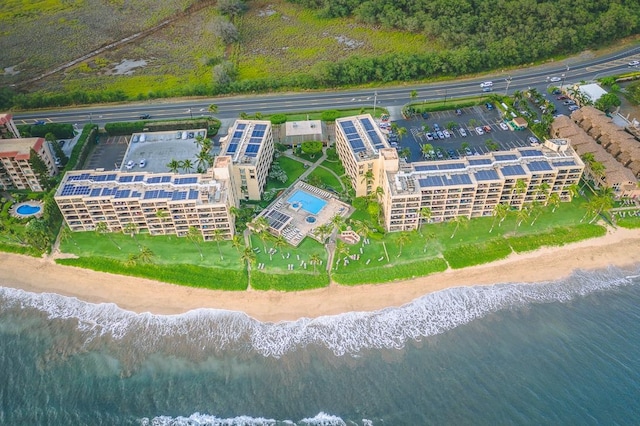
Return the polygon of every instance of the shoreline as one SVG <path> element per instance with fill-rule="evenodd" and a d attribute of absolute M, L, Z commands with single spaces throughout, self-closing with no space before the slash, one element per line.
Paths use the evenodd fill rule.
<path fill-rule="evenodd" d="M 557 247 L 543 248 L 523 254 L 512 254 L 505 259 L 491 263 L 457 270 L 449 270 L 424 277 L 390 283 L 349 287 L 332 284 L 326 288 L 295 292 L 260 291 L 248 290 L 239 292 L 211 290 L 174 285 L 142 278 L 123 276 L 56 264 L 53 260 L 0 252 L 0 286 L 38 293 L 54 293 L 92 303 L 114 303 L 122 309 L 139 313 L 148 312 L 161 315 L 176 315 L 200 308 L 243 312 L 257 320 L 265 322 L 292 321 L 300 318 L 333 315 L 354 311 L 372 311 L 393 307 L 399 307 L 429 293 L 454 287 L 498 284 L 503 283 L 528 283 L 553 281 L 565 278 L 576 270 L 594 270 L 614 266 L 626 269 L 640 264 L 640 231 L 626 229 L 609 230 L 605 236 Z"/>

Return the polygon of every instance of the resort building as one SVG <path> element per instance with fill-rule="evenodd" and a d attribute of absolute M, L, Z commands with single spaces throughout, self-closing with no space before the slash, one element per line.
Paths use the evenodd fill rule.
<path fill-rule="evenodd" d="M 231 128 L 227 136 L 220 139 L 221 145 L 221 155 L 230 156 L 233 162 L 231 183 L 235 186 L 235 190 L 243 199 L 252 200 L 260 200 L 263 193 L 274 152 L 274 144 L 271 125 L 270 121 L 242 120 L 237 120 Z"/>
<path fill-rule="evenodd" d="M 108 230 L 117 232 L 128 230 L 133 222 L 135 232 L 147 231 L 152 235 L 173 234 L 184 237 L 192 227 L 197 229 L 206 241 L 218 236 L 229 240 L 234 234 L 234 218 L 228 210 L 237 204 L 230 186 L 230 175 L 231 159 L 227 157 L 218 157 L 213 167 L 203 174 L 189 174 L 105 171 L 72 171 L 66 173 L 54 196 L 66 223 L 72 231 L 91 231 L 96 229 L 99 223 L 104 222 Z"/>
<path fill-rule="evenodd" d="M 9 139 L 20 138 L 19 132 L 14 122 L 11 114 L 4 113 L 0 115 L 0 139 Z"/>
<path fill-rule="evenodd" d="M 49 144 L 42 138 L 22 138 L 18 139 L 0 139 L 0 189 L 28 189 L 36 192 L 43 191 L 44 189 L 35 172 L 30 161 L 32 149 L 41 160 L 42 160 L 48 172 L 49 176 L 55 175 L 58 170 L 55 164 L 55 158 Z"/>
<path fill-rule="evenodd" d="M 596 185 L 608 187 L 613 189 L 616 197 L 635 197 L 640 196 L 640 190 L 638 186 L 638 176 L 640 176 L 640 145 L 637 139 L 623 128 L 618 126 L 601 111 L 589 106 L 585 106 L 571 114 L 571 117 L 560 116 L 555 119 L 551 126 L 551 134 L 557 137 L 570 139 L 573 147 L 580 156 L 591 155 L 594 161 L 602 165 L 602 170 L 593 171 L 587 161 L 585 172 Z"/>
<path fill-rule="evenodd" d="M 381 186 L 384 179 L 384 164 L 389 157 L 394 157 L 397 161 L 397 154 L 395 149 L 390 148 L 386 138 L 380 130 L 370 114 L 338 119 L 335 124 L 336 140 L 336 150 L 352 183 L 353 188 L 357 197 L 369 195 L 379 186 Z"/>
<path fill-rule="evenodd" d="M 388 231 L 406 231 L 416 229 L 419 225 L 422 209 L 429 209 L 431 221 L 440 222 L 463 216 L 470 218 L 492 216 L 498 204 L 507 204 L 510 208 L 519 210 L 534 203 L 546 204 L 552 194 L 556 193 L 561 201 L 571 200 L 570 187 L 579 182 L 584 166 L 578 155 L 571 148 L 566 140 L 551 140 L 537 148 L 522 148 L 453 160 L 431 161 L 407 164 L 400 168 L 385 170 L 384 195 L 382 199 L 384 219 Z"/>

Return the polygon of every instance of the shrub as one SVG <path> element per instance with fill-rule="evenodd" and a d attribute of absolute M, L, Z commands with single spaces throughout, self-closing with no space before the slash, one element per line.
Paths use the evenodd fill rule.
<path fill-rule="evenodd" d="M 447 269 L 446 262 L 440 258 L 434 258 L 432 259 L 422 260 L 414 262 L 395 265 L 392 267 L 383 267 L 367 269 L 361 269 L 351 272 L 343 272 L 339 271 L 332 273 L 332 278 L 335 282 L 345 285 L 375 284 L 407 279 L 429 275 L 437 272 L 441 272 Z"/>
<path fill-rule="evenodd" d="M 443 256 L 451 268 L 458 269 L 470 266 L 488 263 L 505 258 L 513 251 L 505 239 L 496 239 L 488 241 L 472 244 L 464 244 L 444 251 Z"/>
<path fill-rule="evenodd" d="M 507 241 L 511 246 L 515 252 L 519 253 L 536 250 L 541 247 L 550 246 L 560 246 L 569 243 L 602 236 L 606 234 L 606 229 L 600 225 L 590 224 L 581 224 L 571 227 L 555 228 L 545 232 L 528 235 L 517 236 L 507 238 Z"/>
<path fill-rule="evenodd" d="M 251 288 L 259 290 L 297 291 L 325 287 L 329 285 L 329 279 L 327 274 L 319 270 L 317 275 L 310 273 L 293 273 L 289 272 L 285 274 L 266 273 L 258 271 L 251 271 Z"/>

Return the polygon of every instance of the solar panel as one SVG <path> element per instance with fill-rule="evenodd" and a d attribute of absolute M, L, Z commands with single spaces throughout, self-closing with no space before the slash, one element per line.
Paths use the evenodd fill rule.
<path fill-rule="evenodd" d="M 450 186 L 467 184 L 471 184 L 472 182 L 470 176 L 467 174 L 454 174 L 456 175 L 444 176 L 442 179 L 444 184 Z"/>
<path fill-rule="evenodd" d="M 191 189 L 189 190 L 189 194 L 188 196 L 189 200 L 194 200 L 198 198 L 199 192 L 199 191 Z"/>
<path fill-rule="evenodd" d="M 533 161 L 529 163 L 528 162 L 527 166 L 529 170 L 537 172 L 542 171 L 552 171 L 553 169 L 549 164 L 547 161 Z"/>
<path fill-rule="evenodd" d="M 101 182 L 106 181 L 107 175 L 95 175 L 92 180 L 95 182 Z"/>
<path fill-rule="evenodd" d="M 119 181 L 119 182 L 123 183 L 132 182 L 134 177 L 135 176 L 128 175 L 124 175 L 126 176 L 120 176 Z"/>
<path fill-rule="evenodd" d="M 499 176 L 497 172 L 494 170 L 481 170 L 474 173 L 474 174 L 477 180 L 481 180 L 485 181 L 490 180 L 499 180 Z"/>
<path fill-rule="evenodd" d="M 564 161 L 559 161 L 552 163 L 557 167 L 563 167 L 570 166 L 574 166 L 576 165 L 575 161 L 571 160 L 568 160 Z"/>
<path fill-rule="evenodd" d="M 421 179 L 417 179 L 421 187 L 436 187 L 443 186 L 443 182 L 441 177 L 439 176 L 428 176 L 426 177 Z"/>
<path fill-rule="evenodd" d="M 538 150 L 522 150 L 520 152 L 523 157 L 528 157 L 541 156 L 543 155 L 542 151 Z"/>
<path fill-rule="evenodd" d="M 264 136 L 265 132 L 263 129 L 262 131 L 258 130 L 254 130 L 251 135 L 251 138 L 257 138 L 262 139 Z"/>
<path fill-rule="evenodd" d="M 256 153 L 259 151 L 260 147 L 260 145 L 250 144 L 246 147 L 245 153 Z"/>
<path fill-rule="evenodd" d="M 91 190 L 90 197 L 94 197 L 99 196 L 101 192 L 101 188 L 94 188 Z"/>
<path fill-rule="evenodd" d="M 170 176 L 163 176 L 162 175 L 160 183 L 161 182 L 162 183 L 166 183 L 170 182 L 172 177 Z"/>
<path fill-rule="evenodd" d="M 285 214 L 277 210 L 271 210 L 265 214 L 265 218 L 266 217 L 271 227 L 277 230 L 283 229 L 291 218 L 291 216 Z"/>
<path fill-rule="evenodd" d="M 144 180 L 144 175 L 135 175 L 134 180 L 134 182 L 140 182 Z"/>
<path fill-rule="evenodd" d="M 128 190 L 120 190 L 115 193 L 115 198 L 125 198 L 129 197 L 131 191 L 127 189 Z"/>
<path fill-rule="evenodd" d="M 68 181 L 72 181 L 85 180 L 90 179 L 88 178 L 92 175 L 88 173 L 83 173 L 79 175 L 70 176 L 68 179 Z"/>
<path fill-rule="evenodd" d="M 241 131 L 236 130 L 233 135 L 233 139 L 239 140 L 240 139 L 241 139 L 244 133 L 245 132 Z"/>
<path fill-rule="evenodd" d="M 365 130 L 369 131 L 374 129 L 374 127 L 369 118 L 363 118 L 359 120 L 360 122 L 363 126 Z"/>
<path fill-rule="evenodd" d="M 152 177 L 150 177 L 147 179 L 147 183 L 150 184 L 155 184 L 160 183 L 160 177 L 156 176 Z"/>
<path fill-rule="evenodd" d="M 251 137 L 253 138 L 250 138 L 248 143 L 251 144 L 255 144 L 260 145 L 262 141 L 262 138 L 257 138 Z"/>
<path fill-rule="evenodd" d="M 356 139 L 358 140 L 351 140 L 349 141 L 352 148 L 353 152 L 357 153 L 358 152 L 365 151 L 366 149 L 364 144 L 361 139 Z"/>
<path fill-rule="evenodd" d="M 133 191 L 131 194 L 131 197 L 135 198 L 139 198 L 141 197 L 141 193 L 137 191 Z"/>
<path fill-rule="evenodd" d="M 260 131 L 266 131 L 267 127 L 267 125 L 263 124 L 256 124 L 254 128 L 255 130 Z"/>
<path fill-rule="evenodd" d="M 175 191 L 172 195 L 171 199 L 174 201 L 186 200 L 187 195 L 187 191 Z"/>
<path fill-rule="evenodd" d="M 246 123 L 238 123 L 236 127 L 236 129 L 242 130 L 246 128 Z"/>
<path fill-rule="evenodd" d="M 158 195 L 159 191 L 157 190 L 151 190 L 149 191 L 145 191 L 144 198 L 145 199 L 153 199 L 158 198 Z"/>
<path fill-rule="evenodd" d="M 117 175 L 115 174 L 110 174 L 106 176 L 106 181 L 115 181 L 117 177 Z"/>
<path fill-rule="evenodd" d="M 417 171 L 429 171 L 438 170 L 438 167 L 434 164 L 429 164 L 427 165 L 422 165 L 416 166 L 413 168 Z"/>
<path fill-rule="evenodd" d="M 238 147 L 238 143 L 232 143 L 227 147 L 227 151 L 226 151 L 228 154 L 235 153 Z"/>
<path fill-rule="evenodd" d="M 465 169 L 466 165 L 463 163 L 445 163 L 443 164 L 437 164 L 438 169 L 441 170 L 450 170 L 461 169 Z"/>
<path fill-rule="evenodd" d="M 488 165 L 493 163 L 494 162 L 490 159 L 485 158 L 483 159 L 470 159 L 469 158 L 468 163 L 473 166 L 482 165 Z"/>
<path fill-rule="evenodd" d="M 375 131 L 371 131 L 367 133 L 370 139 L 374 145 L 374 147 L 379 149 L 384 147 L 384 144 L 378 135 Z"/>
<path fill-rule="evenodd" d="M 516 155 L 510 154 L 501 154 L 503 155 L 497 154 L 499 155 L 494 155 L 495 160 L 498 161 L 510 161 L 517 160 L 518 157 Z"/>
<path fill-rule="evenodd" d="M 177 178 L 173 181 L 177 185 L 181 185 L 192 184 L 197 183 L 198 178 L 196 177 L 185 177 L 181 178 Z"/>
<path fill-rule="evenodd" d="M 512 166 L 505 166 L 501 167 L 502 174 L 505 176 L 525 176 L 526 174 L 522 166 L 518 165 L 514 165 Z"/>

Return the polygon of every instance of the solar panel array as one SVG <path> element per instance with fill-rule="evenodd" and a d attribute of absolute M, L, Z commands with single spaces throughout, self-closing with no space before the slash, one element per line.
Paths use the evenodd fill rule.
<path fill-rule="evenodd" d="M 528 157 L 541 156 L 543 155 L 542 151 L 538 150 L 522 150 L 520 152 L 523 157 Z"/>
<path fill-rule="evenodd" d="M 563 167 L 572 166 L 576 166 L 576 165 L 575 161 L 571 160 L 566 160 L 562 161 L 557 161 L 553 163 L 556 167 Z"/>
<path fill-rule="evenodd" d="M 148 190 L 150 191 L 145 191 L 143 199 L 149 199 L 172 198 L 173 196 L 173 191 L 157 190 Z"/>
<path fill-rule="evenodd" d="M 429 176 L 418 180 L 421 187 L 432 187 L 447 186 L 464 185 L 468 185 L 472 183 L 469 175 L 465 174 L 456 174 L 452 175 L 447 175 Z"/>
<path fill-rule="evenodd" d="M 237 125 L 236 129 L 233 134 L 233 136 L 226 150 L 227 154 L 232 154 L 236 152 L 244 134 L 244 130 L 246 125 L 241 123 Z"/>
<path fill-rule="evenodd" d="M 529 163 L 528 162 L 527 167 L 533 172 L 552 171 L 553 169 L 550 164 L 546 161 L 533 161 Z"/>
<path fill-rule="evenodd" d="M 427 171 L 448 170 L 462 170 L 466 168 L 466 165 L 463 163 L 433 163 L 420 165 L 414 167 L 415 171 Z"/>
<path fill-rule="evenodd" d="M 69 176 L 67 180 L 70 181 L 74 181 L 85 180 L 90 179 L 88 178 L 92 175 L 89 173 L 83 173 L 79 175 L 77 175 Z"/>
<path fill-rule="evenodd" d="M 281 230 L 287 223 L 292 217 L 277 210 L 271 210 L 265 214 L 265 215 L 271 227 L 277 230 Z"/>
<path fill-rule="evenodd" d="M 481 181 L 498 180 L 500 179 L 498 173 L 494 170 L 481 170 L 474 173 L 476 180 Z"/>
<path fill-rule="evenodd" d="M 488 158 L 485 158 L 481 159 L 468 159 L 469 164 L 473 166 L 485 165 L 489 165 L 493 163 L 493 160 L 492 160 Z"/>
<path fill-rule="evenodd" d="M 512 165 L 510 166 L 505 166 L 501 167 L 502 174 L 505 176 L 524 176 L 527 174 L 526 173 L 522 167 L 523 166 L 517 165 Z"/>
<path fill-rule="evenodd" d="M 339 122 L 347 139 L 348 140 L 353 152 L 356 153 L 366 151 L 366 148 L 355 126 L 351 120 L 347 120 Z"/>
<path fill-rule="evenodd" d="M 420 165 L 414 166 L 414 169 L 417 171 L 431 171 L 438 170 L 438 169 L 437 165 L 433 164 L 430 164 L 426 165 Z"/>
<path fill-rule="evenodd" d="M 85 185 L 65 184 L 62 189 L 61 194 L 63 196 L 89 195 L 91 191 L 90 187 Z"/>
<path fill-rule="evenodd" d="M 177 201 L 186 200 L 188 192 L 186 191 L 175 191 L 172 195 L 171 199 L 173 200 L 171 201 Z"/>
<path fill-rule="evenodd" d="M 116 191 L 115 196 L 116 199 L 121 198 L 127 198 L 130 196 L 131 190 L 127 189 L 125 190 L 120 190 Z"/>
<path fill-rule="evenodd" d="M 385 147 L 384 143 L 379 136 L 375 128 L 375 126 L 368 117 L 359 119 L 362 125 L 370 139 L 373 144 L 374 148 L 381 149 Z"/>
<path fill-rule="evenodd" d="M 518 159 L 518 157 L 516 155 L 512 154 L 501 154 L 503 155 L 497 154 L 499 155 L 494 155 L 495 160 L 498 161 L 513 161 Z"/>
<path fill-rule="evenodd" d="M 134 177 L 135 176 L 130 175 L 127 175 L 123 176 L 119 176 L 121 177 L 117 180 L 121 183 L 125 183 L 132 182 Z"/>
<path fill-rule="evenodd" d="M 197 177 L 184 177 L 182 178 L 178 178 L 174 179 L 174 184 L 179 185 L 193 184 L 197 183 L 198 179 Z"/>
<path fill-rule="evenodd" d="M 188 199 L 190 200 L 194 200 L 198 198 L 199 192 L 199 191 L 192 189 L 190 189 L 189 192 Z"/>

